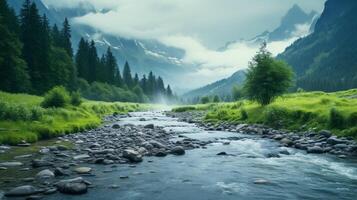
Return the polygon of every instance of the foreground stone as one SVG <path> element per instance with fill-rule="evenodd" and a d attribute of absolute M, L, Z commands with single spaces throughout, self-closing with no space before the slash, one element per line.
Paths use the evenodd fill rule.
<path fill-rule="evenodd" d="M 20 162 L 2 162 L 4 163 L 0 163 L 0 167 L 14 167 L 21 166 L 24 164 Z"/>
<path fill-rule="evenodd" d="M 37 172 L 36 178 L 43 180 L 44 179 L 50 179 L 55 177 L 55 174 L 51 171 L 48 169 L 44 169 L 46 170 L 43 170 L 38 173 Z"/>
<path fill-rule="evenodd" d="M 16 197 L 27 196 L 31 195 L 38 194 L 40 191 L 34 187 L 30 185 L 26 185 L 24 186 L 20 186 L 13 189 L 6 193 L 5 192 L 5 196 L 10 197 Z"/>
<path fill-rule="evenodd" d="M 74 171 L 79 174 L 86 174 L 90 173 L 92 169 L 88 167 L 78 167 L 80 168 L 76 168 Z"/>
<path fill-rule="evenodd" d="M 123 151 L 123 157 L 126 158 L 132 162 L 142 162 L 143 160 L 142 155 L 137 152 L 137 151 L 129 149 L 127 149 Z"/>
<path fill-rule="evenodd" d="M 175 146 L 177 147 L 174 147 L 171 151 L 172 154 L 177 155 L 184 155 L 185 153 L 185 152 L 184 148 L 180 146 Z"/>
<path fill-rule="evenodd" d="M 79 178 L 64 180 L 61 181 L 56 184 L 58 191 L 65 194 L 78 195 L 87 193 L 88 189 L 87 184 L 89 184 L 82 179 L 84 178 L 79 177 Z"/>

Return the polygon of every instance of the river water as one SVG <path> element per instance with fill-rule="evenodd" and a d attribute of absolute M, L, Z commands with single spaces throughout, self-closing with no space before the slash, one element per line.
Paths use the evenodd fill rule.
<path fill-rule="evenodd" d="M 60 200 L 80 199 L 87 200 L 191 200 L 244 199 L 242 200 L 257 199 L 322 199 L 326 200 L 333 199 L 357 199 L 357 160 L 341 159 L 327 155 L 312 155 L 295 149 L 279 147 L 279 144 L 273 141 L 243 134 L 220 131 L 205 131 L 192 124 L 180 122 L 176 119 L 166 117 L 162 112 L 145 112 L 141 113 L 133 113 L 130 117 L 122 119 L 119 123 L 126 124 L 143 125 L 152 123 L 158 126 L 163 126 L 168 131 L 176 131 L 188 137 L 203 140 L 216 140 L 205 149 L 188 150 L 184 156 L 167 156 L 162 158 L 152 157 L 145 157 L 143 162 L 135 166 L 129 165 L 119 165 L 115 168 L 108 166 L 93 166 L 96 177 L 84 177 L 93 183 L 93 188 L 90 188 L 87 194 L 80 196 L 70 196 L 59 194 L 46 197 L 47 199 Z M 289 150 L 290 155 L 283 155 L 279 158 L 268 158 L 264 155 L 273 152 L 277 152 L 283 149 Z M 255 184 L 254 181 L 260 179 L 268 180 L 268 184 Z M 230 156 L 219 156 L 215 154 L 225 151 Z M 230 145 L 223 145 L 222 141 L 230 141 Z M 108 186 L 113 184 L 120 187 L 113 189 Z M 139 120 L 144 117 L 146 121 Z M 181 138 L 173 138 L 174 141 Z M 123 176 L 129 176 L 123 180 Z"/>

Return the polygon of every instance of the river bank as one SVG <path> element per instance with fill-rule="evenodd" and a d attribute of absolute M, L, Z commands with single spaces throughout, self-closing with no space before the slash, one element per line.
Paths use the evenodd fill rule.
<path fill-rule="evenodd" d="M 214 123 L 206 122 L 204 119 L 206 115 L 206 112 L 194 111 L 188 111 L 186 112 L 167 112 L 168 116 L 177 118 L 181 121 L 190 123 L 194 123 L 206 130 L 225 131 L 235 132 L 248 134 L 257 135 L 263 138 L 271 139 L 277 141 L 283 146 L 295 148 L 306 151 L 307 153 L 320 154 L 326 153 L 333 154 L 341 158 L 344 158 L 348 156 L 355 157 L 357 156 L 357 142 L 351 137 L 339 137 L 335 136 L 328 130 L 324 130 L 317 132 L 311 130 L 302 132 L 294 132 L 286 130 L 276 130 L 267 126 L 256 124 L 251 125 L 247 124 L 239 124 L 226 122 Z M 271 155 L 275 157 L 279 155 Z"/>

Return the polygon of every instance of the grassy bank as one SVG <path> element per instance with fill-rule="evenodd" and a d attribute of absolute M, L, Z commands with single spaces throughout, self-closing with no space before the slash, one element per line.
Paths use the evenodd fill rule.
<path fill-rule="evenodd" d="M 180 112 L 196 110 L 201 110 L 208 111 L 205 120 L 213 122 L 227 121 L 233 123 L 256 123 L 265 124 L 275 128 L 280 128 L 292 130 L 307 130 L 312 129 L 316 130 L 327 129 L 332 130 L 336 135 L 351 136 L 357 139 L 357 89 L 333 93 L 313 92 L 288 94 L 279 98 L 273 103 L 267 106 L 261 106 L 256 103 L 246 100 L 233 103 L 227 103 L 209 104 L 192 106 L 188 106 L 176 108 L 172 111 Z"/>
<path fill-rule="evenodd" d="M 12 94 L 0 92 L 0 144 L 18 144 L 21 140 L 25 140 L 28 142 L 34 142 L 40 140 L 52 138 L 61 135 L 80 131 L 98 126 L 101 122 L 101 118 L 105 115 L 116 113 L 127 113 L 127 112 L 140 110 L 148 108 L 147 105 L 131 103 L 111 103 L 91 101 L 84 101 L 81 105 L 77 107 L 69 105 L 64 108 L 53 108 L 43 109 L 40 105 L 43 100 L 42 97 L 23 94 Z"/>

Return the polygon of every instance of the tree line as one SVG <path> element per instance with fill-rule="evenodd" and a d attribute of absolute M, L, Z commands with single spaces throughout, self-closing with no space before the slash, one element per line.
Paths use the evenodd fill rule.
<path fill-rule="evenodd" d="M 84 97 L 91 99 L 109 101 L 133 101 L 138 102 L 153 101 L 157 96 L 161 96 L 171 99 L 175 99 L 169 84 L 166 88 L 162 77 L 157 77 L 151 72 L 140 79 L 138 74 L 132 75 L 128 61 L 126 62 L 122 73 L 119 68 L 116 60 L 110 47 L 102 56 L 99 56 L 94 41 L 88 41 L 82 38 L 79 43 L 77 52 L 74 54 L 71 41 L 71 26 L 66 18 L 60 28 L 56 24 L 51 27 L 48 19 L 46 15 L 40 15 L 35 3 L 28 0 L 24 2 L 19 16 L 16 15 L 13 9 L 8 6 L 6 0 L 0 0 L 0 89 L 7 92 L 26 93 L 41 95 L 56 86 L 60 85 L 73 92 L 79 90 Z"/>

